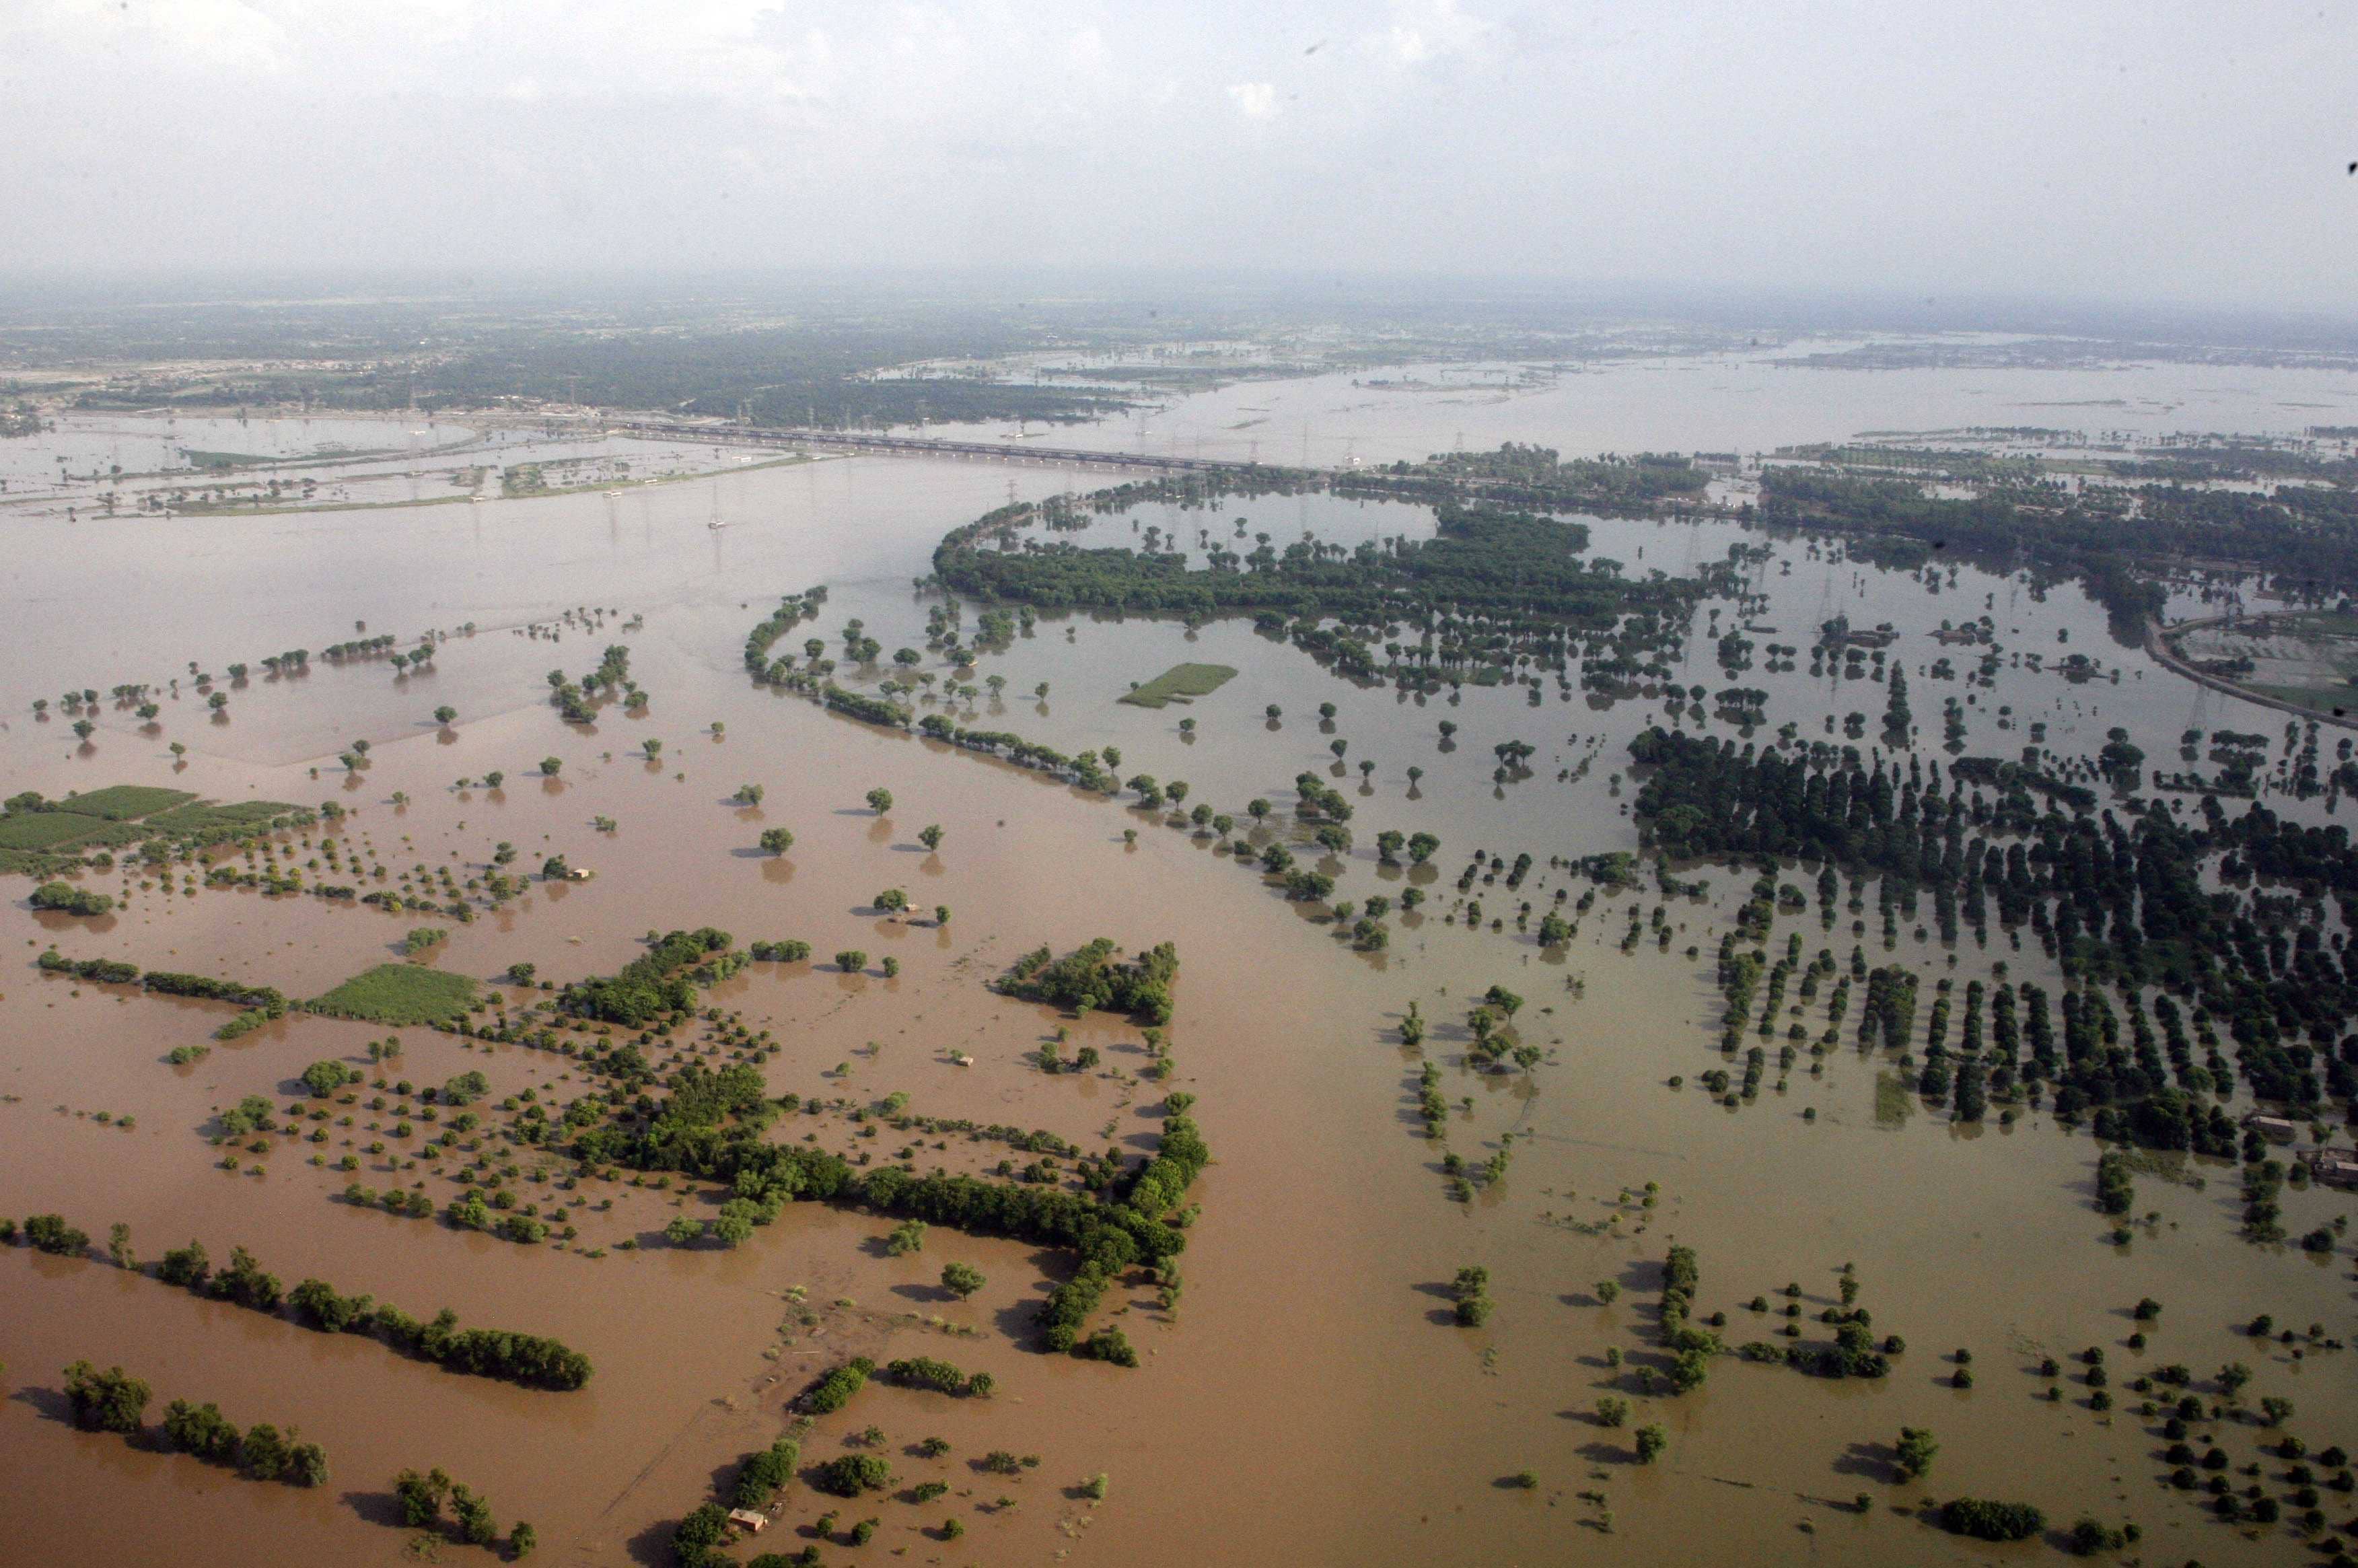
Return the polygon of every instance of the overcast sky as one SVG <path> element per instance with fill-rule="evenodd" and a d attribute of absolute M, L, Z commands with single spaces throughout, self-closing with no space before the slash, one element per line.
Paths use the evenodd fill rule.
<path fill-rule="evenodd" d="M 0 0 L 0 127 L 16 151 L 0 189 L 0 270 L 484 269 L 1190 265 L 2035 295 L 2353 311 L 2358 235 L 2358 8 L 2349 4 L 1992 3 L 1519 4 L 1517 0 L 1192 0 L 1153 6 L 1061 0 L 931 5 L 852 0 Z"/>

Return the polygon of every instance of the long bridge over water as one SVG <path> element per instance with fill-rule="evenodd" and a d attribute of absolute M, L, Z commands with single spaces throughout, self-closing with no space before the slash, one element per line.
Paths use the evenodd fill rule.
<path fill-rule="evenodd" d="M 1170 473 L 1187 472 L 1221 473 L 1263 470 L 1264 465 L 1223 460 L 945 439 L 821 429 L 687 421 L 609 420 L 603 426 L 611 432 L 663 439 L 685 439 L 766 446 L 816 447 L 899 455 L 975 459 L 1060 467 L 1083 467 Z"/>

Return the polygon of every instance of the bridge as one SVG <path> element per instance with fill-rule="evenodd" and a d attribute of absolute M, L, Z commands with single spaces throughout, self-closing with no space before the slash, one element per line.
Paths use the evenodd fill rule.
<path fill-rule="evenodd" d="M 603 426 L 610 432 L 658 439 L 687 439 L 744 445 L 808 447 L 911 456 L 964 458 L 1059 467 L 1079 467 L 1169 473 L 1236 473 L 1268 470 L 1264 465 L 1223 460 L 943 439 L 833 430 L 687 421 L 610 420 Z"/>

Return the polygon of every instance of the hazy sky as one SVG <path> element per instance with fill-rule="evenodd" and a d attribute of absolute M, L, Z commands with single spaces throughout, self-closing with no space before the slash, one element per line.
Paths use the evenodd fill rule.
<path fill-rule="evenodd" d="M 2358 250 L 2358 9 L 2346 2 L 1726 4 L 1222 0 L 1138 6 L 1068 0 L 924 5 L 865 0 L 0 0 L 0 124 L 11 146 L 0 270 L 629 267 L 1187 265 L 2028 294 L 2350 310 Z"/>

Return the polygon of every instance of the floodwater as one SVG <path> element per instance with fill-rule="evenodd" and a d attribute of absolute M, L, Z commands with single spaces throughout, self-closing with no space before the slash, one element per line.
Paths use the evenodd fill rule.
<path fill-rule="evenodd" d="M 198 1237 L 218 1260 L 241 1242 L 277 1274 L 565 1339 L 599 1368 L 572 1395 L 463 1378 L 81 1261 L 0 1252 L 0 1530 L 27 1562 L 69 1555 L 104 1520 L 110 1556 L 129 1562 L 398 1561 L 410 1535 L 388 1522 L 393 1472 L 440 1464 L 572 1563 L 663 1563 L 671 1522 L 782 1427 L 781 1403 L 836 1356 L 934 1355 L 999 1379 L 988 1402 L 872 1388 L 805 1442 L 816 1460 L 872 1422 L 904 1482 L 942 1478 L 948 1497 L 842 1505 L 795 1487 L 762 1551 L 838 1508 L 919 1562 L 1272 1563 L 1921 1562 L 1999 1557 L 1921 1524 L 1923 1499 L 1974 1493 L 2142 1526 L 2154 1561 L 2287 1562 L 2299 1548 L 2285 1525 L 2244 1534 L 2160 1482 L 2165 1444 L 2126 1386 L 2140 1366 L 2246 1361 L 2313 1449 L 2352 1441 L 2345 1353 L 2259 1343 L 2235 1330 L 2257 1313 L 2347 1336 L 2350 1261 L 2244 1244 L 2232 1168 L 2137 1180 L 2136 1238 L 2116 1248 L 2092 1201 L 2095 1145 L 2039 1114 L 1963 1129 L 1877 1084 L 1892 1067 L 1845 1044 L 1731 1112 L 1695 1082 L 1719 1065 L 1711 957 L 1747 878 L 1710 870 L 1711 896 L 1671 904 L 1672 945 L 1617 950 L 1634 893 L 1602 897 L 1564 955 L 1442 918 L 1472 849 L 1539 859 L 1522 899 L 1552 899 L 1548 857 L 1634 847 L 1623 748 L 1662 703 L 1466 687 L 1456 702 L 1354 688 L 1249 627 L 1053 617 L 977 669 L 1009 680 L 968 719 L 1071 750 L 1100 745 L 1228 813 L 1345 758 L 1358 842 L 1336 896 L 1399 890 L 1366 848 L 1382 827 L 1438 833 L 1428 905 L 1369 958 L 1201 838 L 1011 768 L 840 719 L 743 679 L 741 636 L 785 592 L 828 584 L 821 637 L 857 615 L 885 648 L 922 644 L 928 599 L 913 589 L 942 532 L 999 503 L 1099 482 L 1050 469 L 856 458 L 759 470 L 703 482 L 473 506 L 179 520 L 7 519 L 31 543 L 5 638 L 7 791 L 166 782 L 214 797 L 344 802 L 347 837 L 392 868 L 483 861 L 499 840 L 595 870 L 455 930 L 432 963 L 487 979 L 523 960 L 557 980 L 617 968 L 645 930 L 714 924 L 749 938 L 809 940 L 819 964 L 756 965 L 712 998 L 781 1040 L 772 1089 L 1046 1130 L 1089 1149 L 1150 1147 L 1163 1108 L 1132 1029 L 1098 1018 L 1072 1032 L 1106 1053 L 1098 1074 L 1044 1075 L 1030 1057 L 1059 1021 L 982 985 L 1031 946 L 1175 941 L 1182 957 L 1173 1056 L 1212 1151 L 1175 1312 L 1129 1287 L 1100 1308 L 1141 1350 L 1134 1372 L 1035 1353 L 1028 1311 L 1069 1265 L 1033 1249 L 935 1231 L 916 1257 L 885 1257 L 874 1218 L 798 1205 L 736 1252 L 665 1247 L 662 1224 L 714 1198 L 620 1183 L 525 1184 L 580 1229 L 571 1248 L 526 1248 L 345 1206 L 344 1183 L 453 1184 L 367 1152 L 364 1127 L 222 1170 L 210 1115 L 390 1032 L 298 1016 L 169 1067 L 228 1013 L 38 976 L 38 947 L 256 979 L 305 997 L 388 958 L 416 916 L 98 878 L 126 907 L 97 922 L 21 915 L 22 959 L 0 984 L 0 1180 L 10 1214 L 58 1209 L 95 1236 L 123 1220 L 143 1258 Z M 1784 541 L 1755 575 L 1754 642 L 1801 644 L 1830 609 L 1897 627 L 1925 757 L 1940 752 L 1941 682 L 1931 630 L 1990 612 L 2006 650 L 2047 656 L 1971 693 L 1968 752 L 2012 755 L 2039 718 L 2057 753 L 2091 753 L 2118 722 L 2164 767 L 2189 724 L 2282 734 L 2283 717 L 2193 689 L 2111 641 L 2085 598 L 1963 569 L 1939 589 Z M 1700 1253 L 1700 1312 L 1727 1311 L 1730 1342 L 1776 1336 L 1743 1304 L 1798 1283 L 1803 1346 L 1851 1263 L 1877 1329 L 1908 1341 L 1887 1380 L 1835 1383 L 1727 1357 L 1683 1398 L 1642 1395 L 1660 1260 L 1673 1240 Z M 70 1429 L 56 1369 L 75 1357 L 125 1365 L 157 1388 L 324 1443 L 333 1483 L 306 1495 Z M 225 722 L 208 720 L 186 671 L 342 639 L 355 622 L 404 635 L 474 622 L 420 676 L 366 662 L 235 688 Z M 406 1031 L 398 1076 L 427 1084 L 478 1067 L 501 1097 L 580 1093 L 565 1057 Z M 1880 685 L 1719 668 L 1700 612 L 1681 680 L 1768 689 L 1770 725 L 1882 714 Z M 1160 521 L 1338 542 L 1418 526 L 1380 508 L 1277 497 Z M 545 703 L 549 667 L 581 673 L 622 641 L 652 708 L 569 730 Z M 1527 997 L 1519 1032 L 1552 1054 L 1528 1078 L 1466 1069 L 1466 1003 L 1494 981 Z M 1680 573 L 1748 538 L 1734 526 L 1597 521 L 1595 551 Z M 111 708 L 86 750 L 31 697 L 181 676 L 155 733 Z M 1446 1146 L 1477 1165 L 1514 1134 L 1504 1179 L 1457 1204 L 1415 1110 L 1422 1059 L 1453 1103 Z M 1239 677 L 1193 706 L 1144 711 L 1113 698 L 1179 659 L 1234 665 Z M 1947 950 L 1903 933 L 1898 956 L 1964 983 L 1996 964 L 2057 989 L 2036 947 Z M 2097 1414 L 2074 1367 L 2051 1404 L 2036 1363 L 2104 1346 L 2116 1409 Z M 1482 1330 L 1449 1325 L 1443 1286 L 1466 1264 L 1487 1267 L 1498 1309 Z M 1926 1484 L 1895 1485 L 1889 1450 L 1901 1424 L 1931 1427 L 1942 1448 Z M 830 1147 L 893 1159 L 907 1141 L 820 1117 L 788 1120 Z M 1823 934 L 1812 912 L 1774 933 L 1887 963 L 1878 935 Z M 1952 395 L 1920 422 L 1958 425 L 1989 373 L 1950 373 Z M 909 1159 L 963 1170 L 1003 1152 L 951 1137 Z M 973 1302 L 953 1303 L 931 1281 L 955 1258 L 990 1276 Z M 2294 1235 L 2343 1211 L 2337 1195 L 2286 1194 Z M 1538 744 L 1531 779 L 1495 784 L 1492 746 Z M 872 896 L 894 886 L 947 926 L 880 918 Z M 1013 1483 L 968 1466 L 992 1447 L 1042 1458 Z M 598 630 L 523 634 L 583 605 L 615 610 Z M 2257 1425 L 2216 1429 L 2236 1466 L 2260 1459 Z M 2124 1345 L 2145 1295 L 2165 1303 L 2142 1357 Z M 1631 1428 L 1668 1427 L 1662 1460 L 1633 1464 Z M 1575 451 L 1619 444 L 1570 420 L 1547 444 Z M 1412 1000 L 1433 1024 L 1421 1056 L 1397 1036 Z M 1627 1430 L 1591 1417 L 1608 1390 L 1639 1405 Z M 2104 665 L 2084 685 L 2050 671 L 2070 651 Z M 1474 441 L 1525 433 L 1454 407 Z M 859 979 L 824 962 L 847 946 L 872 955 Z M 362 773 L 334 761 L 353 737 L 374 745 Z M 755 851 L 768 826 L 795 831 L 786 857 Z M 1949 1387 L 1956 1349 L 1972 1350 L 1975 1388 Z"/>
<path fill-rule="evenodd" d="M 1422 460 L 1438 451 L 1512 440 L 1553 448 L 1568 457 L 1644 451 L 1769 453 L 1781 446 L 1894 432 L 2021 427 L 2118 434 L 2125 439 L 2180 433 L 2297 434 L 2309 425 L 2347 425 L 2358 405 L 2358 374 L 2328 369 L 2255 369 L 2136 362 L 2104 367 L 1863 370 L 1792 362 L 1805 356 L 1857 346 L 1833 341 L 1616 360 L 1575 367 L 1390 365 L 1281 381 L 1246 380 L 1075 426 L 936 425 L 930 435 L 1330 468 Z"/>

